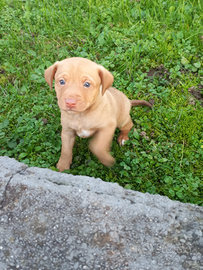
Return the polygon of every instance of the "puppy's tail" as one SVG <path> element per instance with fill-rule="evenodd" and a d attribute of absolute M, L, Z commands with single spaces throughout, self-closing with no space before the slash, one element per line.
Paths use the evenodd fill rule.
<path fill-rule="evenodd" d="M 131 104 L 131 106 L 143 106 L 152 107 L 152 105 L 148 102 L 144 100 L 130 100 Z"/>

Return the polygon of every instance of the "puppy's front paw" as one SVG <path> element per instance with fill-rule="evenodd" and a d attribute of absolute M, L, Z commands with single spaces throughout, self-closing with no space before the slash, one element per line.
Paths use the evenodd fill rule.
<path fill-rule="evenodd" d="M 64 160 L 59 159 L 59 160 L 56 167 L 57 167 L 60 172 L 62 172 L 62 171 L 70 169 L 70 164 L 66 164 L 68 163 L 63 161 Z"/>
<path fill-rule="evenodd" d="M 105 155 L 107 156 L 99 157 L 99 159 L 101 162 L 102 163 L 106 166 L 109 167 L 113 166 L 115 162 L 115 159 L 109 154 Z"/>

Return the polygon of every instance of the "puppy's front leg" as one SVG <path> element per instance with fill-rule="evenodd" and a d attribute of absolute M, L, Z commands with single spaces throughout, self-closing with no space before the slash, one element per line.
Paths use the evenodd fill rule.
<path fill-rule="evenodd" d="M 70 130 L 68 130 L 62 129 L 61 137 L 62 143 L 61 155 L 59 160 L 57 164 L 57 168 L 58 168 L 60 172 L 66 170 L 70 169 L 70 164 L 72 164 L 72 151 L 75 140 L 76 135 L 74 131 Z"/>
<path fill-rule="evenodd" d="M 95 156 L 106 166 L 112 166 L 115 161 L 115 159 L 109 154 L 111 144 L 116 127 L 116 125 L 112 125 L 98 131 L 97 132 L 94 136 L 94 137 L 90 143 L 90 149 Z"/>

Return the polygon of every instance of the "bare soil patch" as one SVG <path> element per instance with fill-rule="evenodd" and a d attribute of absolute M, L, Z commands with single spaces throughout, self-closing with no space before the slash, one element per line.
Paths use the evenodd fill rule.
<path fill-rule="evenodd" d="M 195 100 L 201 101 L 200 102 L 201 107 L 203 107 L 203 86 L 202 84 L 198 84 L 200 85 L 190 87 L 188 90 L 188 91 L 191 95 L 191 99 L 190 97 L 189 102 L 191 105 L 195 105 Z M 155 68 L 152 69 L 147 72 L 147 76 L 150 77 L 157 77 L 161 78 L 165 77 L 168 80 L 170 80 L 169 75 L 170 77 L 170 72 L 163 66 L 165 65 L 160 65 L 159 67 Z"/>

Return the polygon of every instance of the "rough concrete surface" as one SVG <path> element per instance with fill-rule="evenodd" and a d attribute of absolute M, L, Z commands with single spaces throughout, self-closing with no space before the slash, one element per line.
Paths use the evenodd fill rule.
<path fill-rule="evenodd" d="M 15 269 L 60 270 L 73 270 L 77 269 L 100 270 L 143 270 L 148 269 L 153 270 L 158 269 L 162 270 L 203 269 L 203 207 L 172 201 L 165 197 L 126 190 L 116 184 L 104 182 L 100 179 L 81 176 L 74 176 L 39 168 L 32 168 L 7 157 L 0 157 L 0 270 Z"/>

